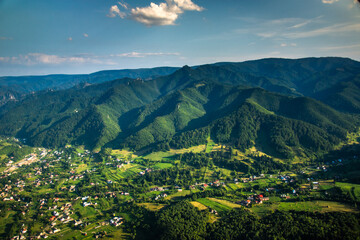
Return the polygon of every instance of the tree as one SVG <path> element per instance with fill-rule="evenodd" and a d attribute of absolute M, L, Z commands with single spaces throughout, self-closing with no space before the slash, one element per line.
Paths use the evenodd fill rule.
<path fill-rule="evenodd" d="M 186 201 L 183 201 L 171 206 L 163 211 L 159 214 L 157 224 L 160 230 L 160 238 L 165 240 L 169 239 L 204 239 L 205 234 L 206 230 L 206 225 L 208 218 L 208 213 L 198 211 L 193 205 Z"/>

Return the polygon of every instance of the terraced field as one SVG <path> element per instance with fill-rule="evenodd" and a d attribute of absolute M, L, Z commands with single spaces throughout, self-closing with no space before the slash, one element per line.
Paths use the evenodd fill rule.
<path fill-rule="evenodd" d="M 136 174 L 139 174 L 139 172 L 143 171 L 143 168 L 138 165 L 135 165 L 131 164 L 130 166 L 126 166 L 122 169 L 106 169 L 104 172 L 107 178 L 107 180 L 118 181 L 124 178 L 126 178 Z"/>

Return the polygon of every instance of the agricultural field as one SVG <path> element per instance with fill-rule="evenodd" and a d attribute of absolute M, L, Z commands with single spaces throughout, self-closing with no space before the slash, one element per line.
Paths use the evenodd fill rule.
<path fill-rule="evenodd" d="M 144 207 L 149 210 L 152 211 L 158 211 L 165 207 L 166 206 L 168 205 L 156 203 L 141 203 L 137 205 Z"/>
<path fill-rule="evenodd" d="M 322 212 L 359 212 L 359 210 L 353 206 L 337 202 L 329 201 L 306 201 L 304 202 L 277 202 L 269 204 L 270 203 L 266 203 L 259 205 L 253 206 L 250 210 L 261 216 L 275 211 L 276 210 L 285 211 L 289 211 Z"/>
<path fill-rule="evenodd" d="M 340 188 L 344 193 L 348 195 L 354 200 L 360 201 L 360 184 L 355 184 L 339 182 L 337 182 L 336 181 L 335 186 Z"/>
<path fill-rule="evenodd" d="M 208 215 L 208 223 L 219 221 L 233 210 L 245 208 L 260 217 L 270 214 L 277 210 L 284 212 L 312 212 L 327 213 L 331 212 L 350 213 L 358 213 L 357 203 L 360 197 L 360 184 L 321 179 L 327 173 L 313 166 L 306 166 L 299 169 L 285 169 L 280 173 L 272 170 L 272 165 L 278 164 L 277 160 L 271 161 L 261 154 L 269 163 L 264 169 L 270 169 L 270 173 L 245 174 L 242 168 L 248 167 L 249 172 L 259 159 L 257 151 L 241 152 L 236 149 L 230 149 L 223 145 L 219 146 L 208 140 L 208 144 L 186 149 L 172 150 L 165 152 L 156 152 L 142 156 L 136 155 L 131 151 L 107 149 L 98 153 L 92 153 L 81 147 L 70 147 L 50 151 L 36 150 L 37 154 L 45 153 L 43 159 L 28 166 L 21 166 L 19 172 L 13 171 L 17 178 L 11 178 L 14 182 L 2 180 L 4 202 L 0 204 L 2 217 L 0 223 L 0 236 L 6 238 L 10 225 L 18 232 L 20 227 L 14 223 L 19 217 L 18 209 L 27 209 L 21 221 L 27 226 L 29 219 L 38 218 L 42 220 L 30 225 L 35 234 L 47 234 L 50 238 L 79 239 L 89 239 L 106 234 L 106 239 L 130 239 L 134 233 L 129 226 L 135 226 L 138 216 L 144 216 L 144 211 L 161 213 L 178 202 L 188 201 L 197 209 Z M 116 216 L 124 217 L 124 223 L 116 227 L 110 224 L 110 220 Z M 260 204 L 253 200 L 261 194 L 266 194 L 270 199 Z M 22 197 L 16 200 L 14 206 L 5 201 L 12 201 L 8 192 L 17 194 Z M 239 203 L 252 198 L 250 205 L 243 207 Z M 29 205 L 27 201 L 35 193 L 35 204 Z M 70 223 L 63 224 L 61 218 L 71 218 Z M 76 221 L 83 221 L 81 227 L 74 226 Z M 314 181 L 319 182 L 319 188 L 313 189 Z M 53 219 L 56 225 L 52 226 L 49 219 Z M 183 159 L 176 155 L 183 153 Z M 68 210 L 63 208 L 69 203 Z M 4 209 L 10 210 L 3 214 Z M 195 162 L 188 161 L 189 157 Z M 238 163 L 241 168 L 236 169 Z M 230 161 L 231 165 L 224 162 Z"/>
<path fill-rule="evenodd" d="M 223 212 L 225 212 L 230 210 L 234 207 L 232 206 L 228 206 L 228 204 L 224 205 L 224 203 L 219 203 L 218 201 L 214 201 L 206 198 L 201 198 L 203 199 L 197 199 L 196 201 L 204 205 L 209 208 L 213 209 L 220 213 Z"/>
<path fill-rule="evenodd" d="M 195 207 L 201 211 L 203 210 L 207 210 L 208 208 L 208 207 L 201 203 L 196 201 L 191 201 L 190 203 Z"/>

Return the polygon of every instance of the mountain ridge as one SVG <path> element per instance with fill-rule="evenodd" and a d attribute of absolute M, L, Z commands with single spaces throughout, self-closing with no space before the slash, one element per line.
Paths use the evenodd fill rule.
<path fill-rule="evenodd" d="M 185 66 L 166 76 L 162 76 L 149 80 L 125 78 L 93 84 L 86 84 L 68 89 L 55 91 L 43 91 L 31 94 L 17 102 L 9 102 L 0 109 L 0 134 L 26 138 L 29 144 L 37 146 L 61 146 L 69 143 L 84 145 L 92 149 L 98 149 L 105 146 L 118 147 L 129 147 L 136 150 L 161 146 L 184 147 L 205 142 L 208 137 L 219 143 L 228 144 L 243 150 L 250 147 L 256 146 L 274 150 L 267 152 L 286 158 L 291 158 L 297 155 L 311 155 L 327 151 L 346 139 L 347 132 L 355 131 L 359 124 L 357 112 L 360 107 L 359 88 L 352 86 L 359 86 L 360 63 L 348 59 L 310 59 L 288 60 L 268 59 L 258 60 L 254 67 L 249 63 L 223 63 L 193 67 Z M 314 93 L 307 95 L 310 91 L 301 92 L 302 86 L 314 85 L 321 83 Z M 344 75 L 339 73 L 339 67 L 348 69 Z M 341 75 L 326 75 L 330 72 L 336 71 Z M 262 71 L 262 76 L 255 75 L 256 71 Z M 305 77 L 307 82 L 299 84 Z M 304 76 L 299 76 L 299 72 L 304 72 Z M 239 72 L 239 68 L 248 70 Z M 344 107 L 348 102 L 350 107 Z M 266 64 L 260 65 L 263 60 Z M 321 85 L 328 82 L 327 86 Z"/>

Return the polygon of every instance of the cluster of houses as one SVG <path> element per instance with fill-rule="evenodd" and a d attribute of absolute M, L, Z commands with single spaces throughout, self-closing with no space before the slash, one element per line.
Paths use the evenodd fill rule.
<path fill-rule="evenodd" d="M 284 182 L 287 183 L 293 183 L 295 181 L 292 177 L 284 175 L 280 175 L 278 178 Z"/>
<path fill-rule="evenodd" d="M 94 203 L 91 202 L 91 197 L 89 196 L 84 196 L 86 197 L 82 197 L 81 200 L 83 201 L 82 206 L 85 207 L 93 205 L 96 206 L 97 204 L 96 202 Z"/>
<path fill-rule="evenodd" d="M 123 218 L 119 217 L 115 217 L 111 219 L 110 220 L 110 224 L 116 227 L 120 226 L 123 222 Z"/>
<path fill-rule="evenodd" d="M 155 188 L 150 188 L 151 193 L 152 192 L 157 191 L 159 191 L 161 192 L 169 190 L 169 188 L 165 187 L 153 187 Z"/>
<path fill-rule="evenodd" d="M 204 190 L 210 186 L 213 187 L 219 187 L 224 186 L 224 187 L 226 186 L 225 182 L 221 182 L 218 180 L 216 180 L 216 181 L 208 183 L 195 183 L 194 185 L 190 185 L 189 188 L 191 190 L 193 190 L 197 188 L 201 190 Z"/>
<path fill-rule="evenodd" d="M 261 204 L 265 201 L 269 201 L 269 197 L 264 197 L 264 195 L 262 194 L 253 194 L 255 195 L 250 195 L 246 200 L 238 201 L 237 204 L 239 204 L 243 206 L 248 207 L 252 204 Z"/>
<path fill-rule="evenodd" d="M 157 201 L 161 199 L 163 199 L 167 197 L 168 195 L 166 193 L 162 193 L 162 194 L 156 196 L 154 200 Z"/>
<path fill-rule="evenodd" d="M 146 168 L 145 171 L 143 171 L 139 172 L 139 175 L 146 175 L 144 174 L 148 173 L 152 171 L 152 169 Z"/>
<path fill-rule="evenodd" d="M 70 222 L 74 220 L 69 216 L 73 214 L 72 209 L 72 205 L 71 203 L 67 203 L 60 207 L 59 208 L 56 204 L 52 207 L 46 207 L 50 199 L 40 199 L 39 201 L 40 205 L 39 209 L 45 209 L 50 210 L 52 215 L 49 219 L 49 221 L 50 225 L 42 232 L 37 236 L 35 237 L 36 239 L 47 238 L 49 237 L 49 235 L 57 233 L 61 231 L 58 227 L 56 227 L 58 223 L 65 224 Z M 19 233 L 24 234 L 27 232 L 27 227 L 23 225 L 21 232 Z M 12 239 L 29 239 L 21 235 L 20 236 L 16 236 Z M 59 198 L 53 198 L 53 203 L 59 202 Z M 41 216 L 45 215 L 41 212 Z M 24 212 L 23 213 L 25 216 Z"/>

